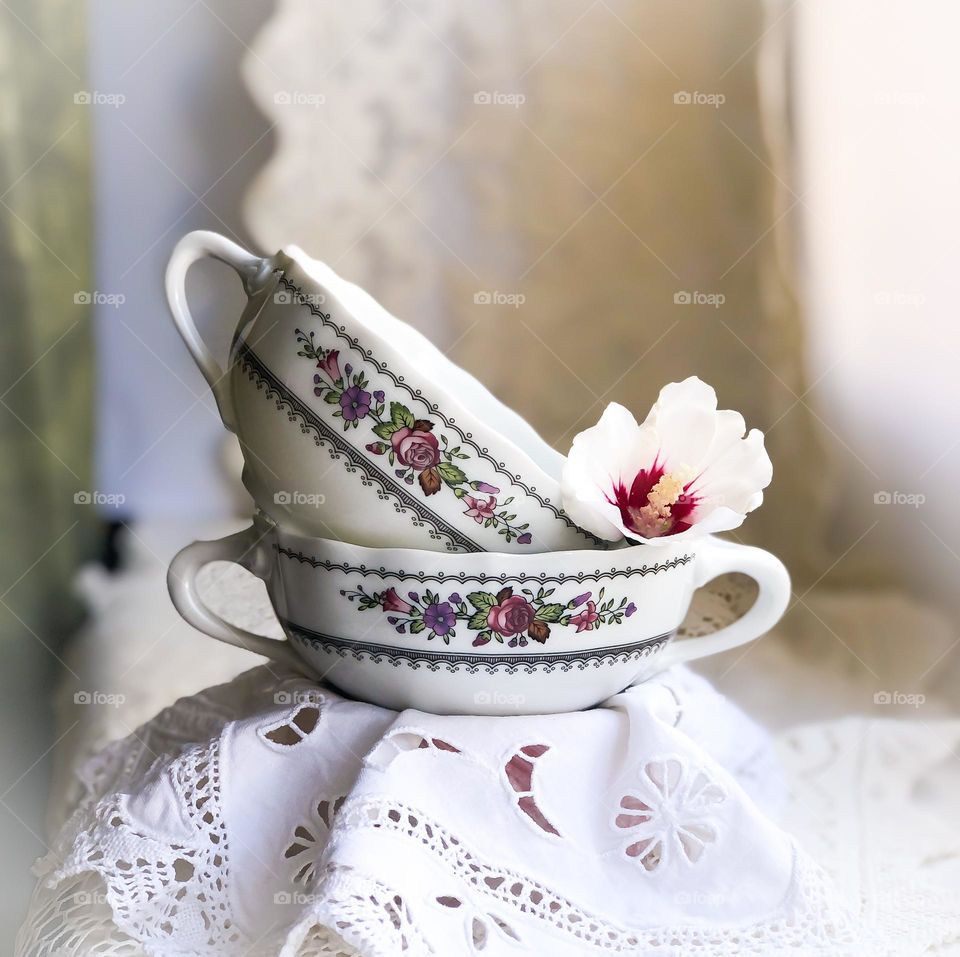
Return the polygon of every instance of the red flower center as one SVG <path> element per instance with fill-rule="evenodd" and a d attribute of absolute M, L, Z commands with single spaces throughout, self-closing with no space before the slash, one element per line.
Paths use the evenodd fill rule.
<path fill-rule="evenodd" d="M 646 539 L 681 533 L 692 526 L 687 520 L 701 498 L 690 491 L 695 479 L 683 483 L 680 494 L 667 504 L 663 503 L 658 486 L 665 477 L 669 480 L 677 477 L 668 474 L 657 458 L 651 467 L 639 471 L 628 488 L 621 478 L 612 483 L 612 493 L 607 494 L 607 500 L 618 507 L 625 527 Z"/>

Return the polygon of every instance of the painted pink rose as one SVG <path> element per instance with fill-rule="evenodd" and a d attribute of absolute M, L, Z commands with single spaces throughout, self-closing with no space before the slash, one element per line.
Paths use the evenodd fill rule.
<path fill-rule="evenodd" d="M 498 634 L 509 637 L 527 631 L 534 621 L 535 611 L 531 604 L 522 596 L 511 595 L 506 597 L 498 604 L 492 606 L 488 612 L 487 621 L 489 627 Z"/>
<path fill-rule="evenodd" d="M 463 502 L 468 506 L 464 512 L 465 516 L 472 517 L 479 525 L 487 519 L 494 517 L 494 510 L 498 504 L 496 499 L 493 495 L 486 501 L 468 494 L 463 496 Z"/>
<path fill-rule="evenodd" d="M 405 614 L 409 614 L 412 610 L 413 606 L 401 598 L 397 593 L 395 588 L 391 587 L 382 595 L 382 602 L 383 610 L 387 612 L 392 612 Z"/>
<path fill-rule="evenodd" d="M 439 444 L 435 436 L 429 431 L 417 428 L 402 427 L 393 433 L 390 437 L 391 444 L 398 460 L 403 464 L 420 471 L 436 466 L 440 460 Z"/>

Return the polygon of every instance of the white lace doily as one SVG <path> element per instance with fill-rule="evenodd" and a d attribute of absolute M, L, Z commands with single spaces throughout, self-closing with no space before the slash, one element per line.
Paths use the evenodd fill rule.
<path fill-rule="evenodd" d="M 812 860 L 772 820 L 785 798 L 768 738 L 703 680 L 680 668 L 613 699 L 603 708 L 573 715 L 494 719 L 398 714 L 351 701 L 290 675 L 278 683 L 260 667 L 227 684 L 182 701 L 89 763 L 84 773 L 87 795 L 40 868 L 42 879 L 18 948 L 22 954 L 353 954 L 392 957 L 432 954 L 661 954 L 883 953 Z"/>

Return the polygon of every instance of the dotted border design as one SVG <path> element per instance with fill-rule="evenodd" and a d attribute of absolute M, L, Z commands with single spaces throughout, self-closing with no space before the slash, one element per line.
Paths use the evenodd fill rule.
<path fill-rule="evenodd" d="M 638 642 L 581 651 L 549 654 L 503 655 L 489 655 L 402 648 L 370 642 L 348 640 L 309 630 L 281 618 L 284 631 L 293 639 L 311 647 L 360 661 L 386 662 L 394 667 L 407 666 L 414 669 L 424 667 L 432 671 L 466 672 L 472 674 L 502 670 L 506 674 L 579 671 L 641 660 L 659 650 L 675 635 L 674 631 Z"/>
<path fill-rule="evenodd" d="M 550 575 L 546 573 L 519 575 L 468 574 L 464 572 L 449 574 L 434 574 L 388 569 L 384 566 L 353 565 L 318 559 L 275 543 L 273 547 L 278 554 L 295 561 L 328 571 L 339 571 L 347 574 L 354 573 L 400 579 L 412 579 L 422 583 L 429 581 L 463 583 L 468 581 L 505 583 L 509 582 L 538 584 L 551 583 L 562 584 L 568 582 L 585 583 L 658 574 L 690 563 L 694 559 L 692 554 L 682 555 L 663 563 L 618 569 L 607 572 L 596 571 L 565 575 Z"/>

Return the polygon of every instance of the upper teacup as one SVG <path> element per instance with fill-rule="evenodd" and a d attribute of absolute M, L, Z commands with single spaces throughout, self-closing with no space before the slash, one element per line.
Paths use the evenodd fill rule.
<path fill-rule="evenodd" d="M 303 534 L 367 545 L 410 547 L 453 552 L 493 551 L 532 552 L 610 547 L 576 525 L 559 507 L 559 479 L 564 459 L 523 420 L 413 328 L 395 318 L 366 293 L 292 245 L 270 258 L 259 258 L 217 233 L 197 231 L 183 237 L 172 252 L 165 287 L 176 325 L 214 393 L 224 424 L 238 435 L 245 459 L 243 482 L 260 508 L 281 525 Z M 185 277 L 191 264 L 209 255 L 235 268 L 249 298 L 233 339 L 227 373 L 222 371 L 199 336 L 186 302 Z"/>

